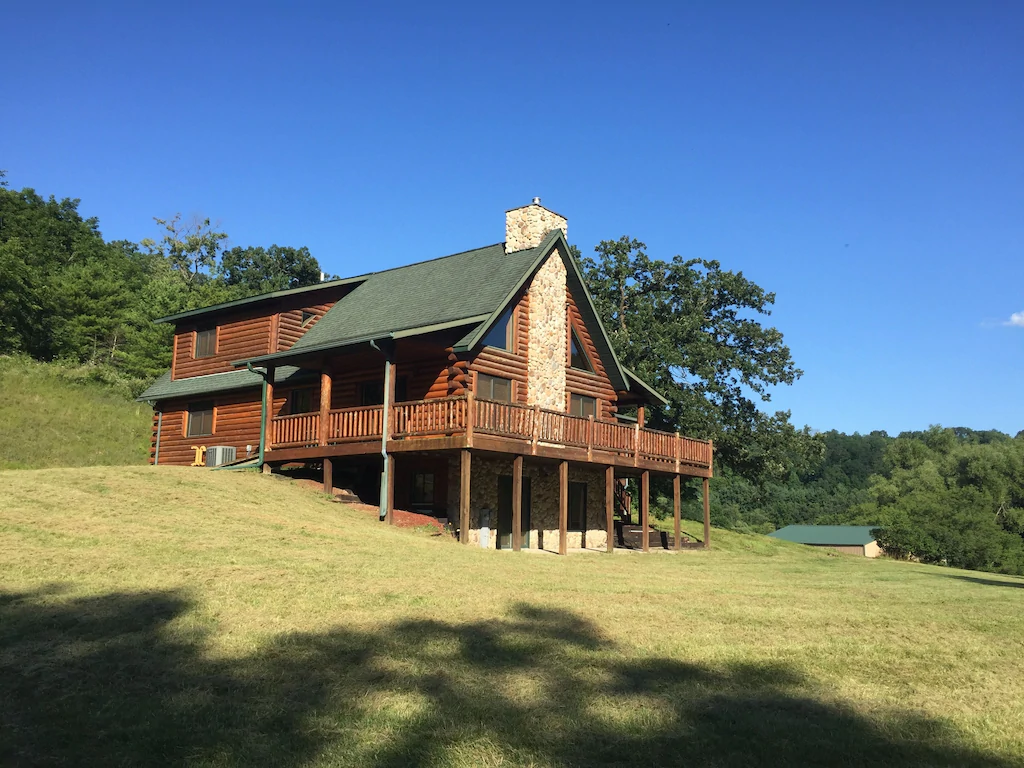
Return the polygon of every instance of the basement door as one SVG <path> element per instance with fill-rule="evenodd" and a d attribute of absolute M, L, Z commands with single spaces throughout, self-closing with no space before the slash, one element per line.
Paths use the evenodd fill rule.
<path fill-rule="evenodd" d="M 501 549 L 512 549 L 512 476 L 498 476 L 497 547 Z M 531 513 L 532 508 L 531 499 L 531 478 L 524 476 L 522 482 L 522 546 L 527 549 L 530 545 Z"/>

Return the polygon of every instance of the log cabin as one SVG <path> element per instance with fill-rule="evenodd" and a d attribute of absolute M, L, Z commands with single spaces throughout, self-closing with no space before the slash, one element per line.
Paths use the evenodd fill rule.
<path fill-rule="evenodd" d="M 708 490 L 713 450 L 711 442 L 645 427 L 645 407 L 665 405 L 661 395 L 618 361 L 566 238 L 566 218 L 534 202 L 507 212 L 504 242 L 406 266 L 243 299 L 159 319 L 174 325 L 172 367 L 138 398 L 154 404 L 151 464 L 203 465 L 203 452 L 222 445 L 234 450 L 238 466 L 262 466 L 264 472 L 298 461 L 322 470 L 325 492 L 344 486 L 380 508 L 382 520 L 392 522 L 395 506 L 448 519 L 462 542 L 491 548 L 542 549 L 564 554 L 572 548 L 614 548 L 614 520 L 623 478 L 638 478 L 642 549 L 649 549 L 650 475 L 673 478 L 676 548 L 680 547 L 680 484 L 683 477 L 703 478 L 704 546 L 709 546 Z"/>

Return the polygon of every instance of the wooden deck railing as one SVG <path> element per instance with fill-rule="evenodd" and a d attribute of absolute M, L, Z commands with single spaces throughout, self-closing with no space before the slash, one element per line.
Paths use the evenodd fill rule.
<path fill-rule="evenodd" d="M 392 407 L 389 426 L 390 440 L 475 433 L 529 441 L 534 448 L 538 444 L 554 444 L 586 449 L 589 455 L 598 451 L 664 464 L 667 468 L 681 465 L 709 467 L 712 460 L 712 447 L 710 442 L 631 425 L 597 420 L 532 406 L 459 396 L 398 403 Z M 383 432 L 383 407 L 376 405 L 331 410 L 327 412 L 326 443 L 331 444 L 381 439 Z M 320 413 L 273 417 L 271 447 L 275 449 L 314 446 L 320 442 Z"/>
<path fill-rule="evenodd" d="M 351 442 L 375 438 L 380 439 L 383 433 L 383 405 L 372 405 L 329 410 L 328 415 L 327 443 Z"/>
<path fill-rule="evenodd" d="M 271 444 L 274 448 L 302 447 L 319 444 L 319 428 L 320 418 L 318 413 L 304 413 L 282 416 L 273 418 L 273 426 Z"/>

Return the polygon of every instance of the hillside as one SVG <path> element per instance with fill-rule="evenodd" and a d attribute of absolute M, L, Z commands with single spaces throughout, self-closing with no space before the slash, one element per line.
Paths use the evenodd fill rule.
<path fill-rule="evenodd" d="M 88 379 L 88 369 L 68 369 L 56 364 L 37 363 L 26 358 L 0 356 L 0 468 L 4 469 L 144 464 L 148 457 L 151 410 L 146 404 L 136 403 L 108 383 Z"/>
<path fill-rule="evenodd" d="M 256 474 L 142 467 L 0 472 L 0 669 L 0 763 L 79 762 L 84 754 L 97 764 L 302 765 L 781 765 L 884 764 L 1011 766 L 1024 758 L 1024 581 L 918 565 L 859 559 L 717 530 L 712 552 L 558 556 L 480 551 L 422 532 L 388 528 L 367 512 L 338 505 L 293 481 Z"/>

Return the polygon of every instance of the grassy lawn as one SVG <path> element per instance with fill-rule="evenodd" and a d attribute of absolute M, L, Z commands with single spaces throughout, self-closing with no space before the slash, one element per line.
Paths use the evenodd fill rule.
<path fill-rule="evenodd" d="M 559 556 L 486 552 L 416 531 L 390 529 L 363 512 L 338 505 L 291 481 L 245 473 L 136 467 L 1 472 L 0 492 L 0 765 L 76 764 L 313 765 L 892 765 L 1007 766 L 1024 764 L 1024 580 L 838 555 L 762 538 L 715 531 L 712 552 Z M 701 525 L 687 521 L 683 528 L 697 539 Z"/>
<path fill-rule="evenodd" d="M 126 394 L 118 394 L 108 385 L 91 381 L 83 376 L 83 369 L 67 369 L 55 364 L 40 363 L 26 359 L 0 356 L 0 465 L 0 469 L 35 468 L 61 466 L 146 464 L 148 457 L 152 410 L 147 404 L 132 402 Z"/>

